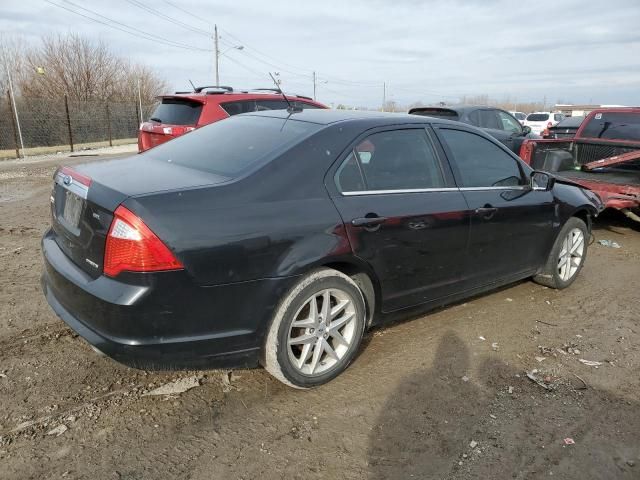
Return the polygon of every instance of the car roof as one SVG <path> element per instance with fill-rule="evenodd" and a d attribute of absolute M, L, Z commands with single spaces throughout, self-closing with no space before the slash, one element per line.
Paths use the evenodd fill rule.
<path fill-rule="evenodd" d="M 408 112 L 418 112 L 422 110 L 448 110 L 453 111 L 459 114 L 479 109 L 486 109 L 497 110 L 509 112 L 499 107 L 490 106 L 486 105 L 449 105 L 443 106 L 437 105 L 435 106 L 424 106 L 411 108 Z"/>
<path fill-rule="evenodd" d="M 258 112 L 254 112 L 242 114 L 244 116 L 254 116 L 278 118 L 286 118 L 313 123 L 321 125 L 328 125 L 340 122 L 355 121 L 366 121 L 378 125 L 391 125 L 400 123 L 404 124 L 413 123 L 418 124 L 435 122 L 456 125 L 460 125 L 460 123 L 433 117 L 413 115 L 402 113 L 397 113 L 359 110 L 309 109 L 291 114 L 286 110 L 273 110 Z"/>
<path fill-rule="evenodd" d="M 222 103 L 234 101 L 253 100 L 257 99 L 266 100 L 283 100 L 282 95 L 276 93 L 255 91 L 242 91 L 226 92 L 220 91 L 208 92 L 204 91 L 199 93 L 193 92 L 178 92 L 174 94 L 167 94 L 158 96 L 159 99 L 181 99 L 194 101 L 200 103 Z M 289 100 L 298 101 L 323 106 L 320 102 L 315 101 L 309 97 L 301 95 L 296 95 L 287 93 L 286 95 Z"/>

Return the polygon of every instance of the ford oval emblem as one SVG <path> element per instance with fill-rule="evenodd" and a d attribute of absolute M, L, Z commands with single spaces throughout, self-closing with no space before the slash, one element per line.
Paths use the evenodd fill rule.
<path fill-rule="evenodd" d="M 64 184 L 67 185 L 71 185 L 72 181 L 72 177 L 69 175 L 64 175 L 62 179 Z"/>

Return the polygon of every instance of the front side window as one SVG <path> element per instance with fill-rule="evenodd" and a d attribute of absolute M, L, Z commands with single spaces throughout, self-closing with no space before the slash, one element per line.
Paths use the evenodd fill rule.
<path fill-rule="evenodd" d="M 489 140 L 479 135 L 469 132 L 450 129 L 440 129 L 443 138 L 452 154 L 460 175 L 461 187 L 507 187 L 518 186 L 526 184 L 517 161 L 507 153 Z"/>
<path fill-rule="evenodd" d="M 445 181 L 440 164 L 424 130 L 420 129 L 410 129 L 381 132 L 374 134 L 358 144 L 339 168 L 336 174 L 336 183 L 340 192 L 424 189 L 445 187 Z"/>
<path fill-rule="evenodd" d="M 522 131 L 521 127 L 518 121 L 510 115 L 504 112 L 498 112 L 498 116 L 500 120 L 501 124 L 501 128 L 502 130 L 518 134 Z"/>

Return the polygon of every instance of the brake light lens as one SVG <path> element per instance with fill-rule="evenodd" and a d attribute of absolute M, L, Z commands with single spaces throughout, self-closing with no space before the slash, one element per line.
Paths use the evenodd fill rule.
<path fill-rule="evenodd" d="M 114 277 L 123 271 L 144 272 L 151 272 L 182 269 L 183 265 L 173 254 L 165 244 L 153 233 L 139 217 L 123 206 L 119 206 L 116 210 L 107 236 L 104 259 L 104 273 L 109 276 Z"/>
<path fill-rule="evenodd" d="M 532 157 L 533 150 L 535 143 L 529 140 L 524 140 L 519 151 L 519 155 L 524 162 L 530 165 Z"/>

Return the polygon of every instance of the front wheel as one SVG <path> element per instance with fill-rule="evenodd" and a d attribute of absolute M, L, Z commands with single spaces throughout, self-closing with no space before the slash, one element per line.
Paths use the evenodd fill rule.
<path fill-rule="evenodd" d="M 571 285 L 577 277 L 583 266 L 586 259 L 587 253 L 589 233 L 585 222 L 578 218 L 572 217 L 565 224 L 561 230 L 552 249 L 545 265 L 541 272 L 534 277 L 535 282 L 545 286 L 557 289 L 563 289 Z"/>
<path fill-rule="evenodd" d="M 354 281 L 349 277 L 333 269 L 321 269 L 304 276 L 288 294 L 284 297 L 276 311 L 265 342 L 262 363 L 267 371 L 283 383 L 298 388 L 309 388 L 326 383 L 345 370 L 356 354 L 364 332 L 366 310 L 362 293 Z"/>

